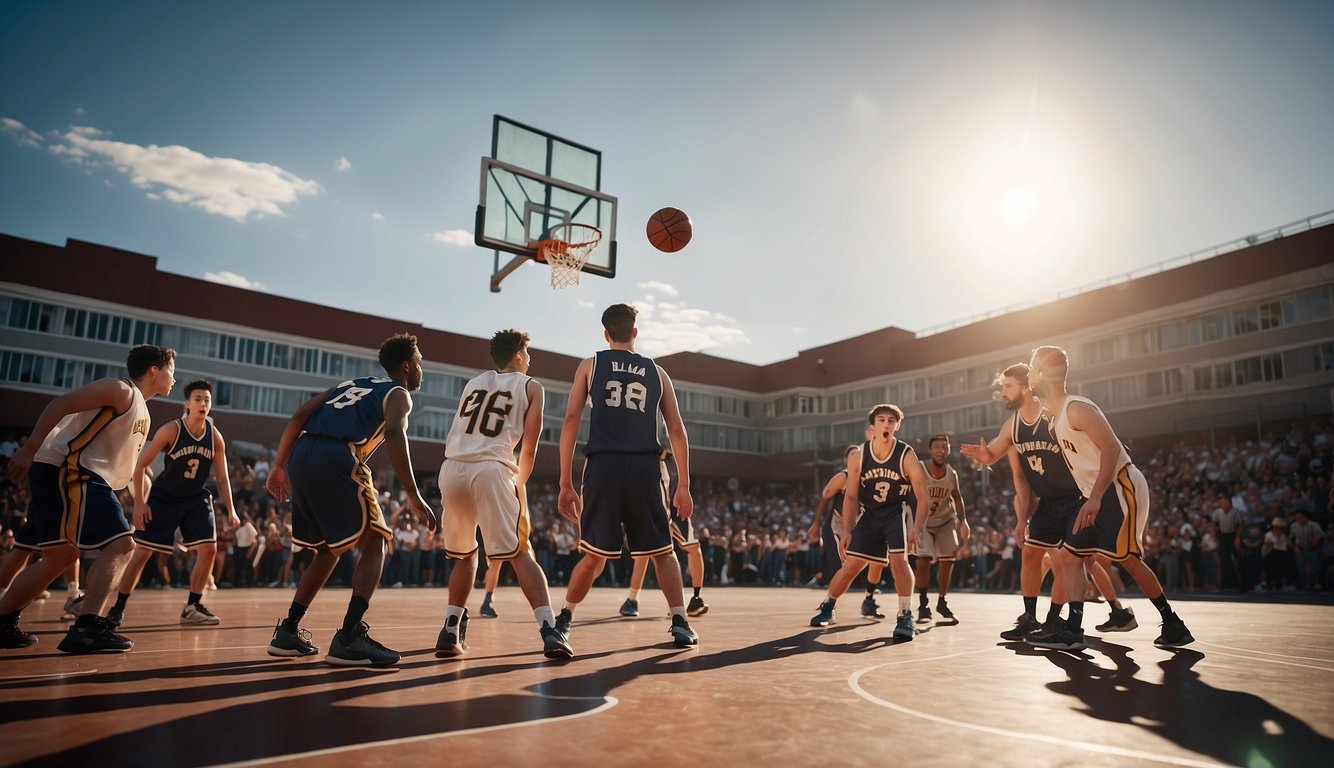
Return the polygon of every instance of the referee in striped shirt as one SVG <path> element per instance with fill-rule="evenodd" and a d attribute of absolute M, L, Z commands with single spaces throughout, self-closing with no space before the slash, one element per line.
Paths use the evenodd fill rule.
<path fill-rule="evenodd" d="M 1218 555 L 1219 553 L 1222 586 L 1226 589 L 1240 589 L 1238 577 L 1238 558 L 1240 550 L 1238 535 L 1244 523 L 1242 515 L 1233 505 L 1231 498 L 1225 492 L 1218 495 L 1219 507 L 1213 511 L 1211 517 L 1218 527 L 1219 537 Z"/>
<path fill-rule="evenodd" d="M 1297 550 L 1297 565 L 1302 588 L 1310 590 L 1315 588 L 1320 582 L 1321 574 L 1319 566 L 1321 554 L 1320 549 L 1324 534 L 1319 524 L 1309 519 L 1305 511 L 1298 509 L 1296 513 L 1295 522 L 1290 529 L 1290 535 Z"/>

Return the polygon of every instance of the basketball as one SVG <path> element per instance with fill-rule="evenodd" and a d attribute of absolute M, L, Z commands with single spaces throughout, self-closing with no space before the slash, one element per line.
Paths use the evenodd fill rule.
<path fill-rule="evenodd" d="M 683 249 L 690 241 L 693 234 L 693 227 L 689 216 L 679 209 L 665 206 L 650 217 L 646 228 L 648 240 L 658 250 L 670 253 Z"/>

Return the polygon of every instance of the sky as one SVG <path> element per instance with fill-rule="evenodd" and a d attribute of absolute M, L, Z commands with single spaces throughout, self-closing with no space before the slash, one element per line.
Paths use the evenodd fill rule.
<path fill-rule="evenodd" d="M 160 270 L 481 337 L 510 326 L 530 331 L 535 348 L 583 357 L 604 345 L 598 316 L 607 305 L 625 300 L 641 308 L 639 351 L 652 355 L 694 350 L 759 365 L 891 325 L 918 333 L 1133 273 L 1187 253 L 1334 209 L 1334 2 L 890 2 L 743 0 L 644 2 L 81 2 L 8 0 L 0 5 L 0 232 L 55 244 L 74 238 L 156 256 Z M 618 197 L 618 276 L 553 291 L 544 265 L 527 263 L 490 293 L 493 253 L 472 244 L 481 157 L 488 154 L 495 113 L 603 151 L 603 192 Z M 655 252 L 643 233 L 650 213 L 668 205 L 690 214 L 695 238 L 677 254 Z"/>

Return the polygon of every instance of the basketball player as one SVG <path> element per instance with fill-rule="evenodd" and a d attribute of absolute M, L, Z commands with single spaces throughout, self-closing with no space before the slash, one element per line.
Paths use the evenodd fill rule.
<path fill-rule="evenodd" d="M 946 600 L 956 554 L 961 544 L 968 541 L 970 534 L 956 470 L 946 462 L 951 447 L 948 436 L 939 433 L 929 439 L 930 460 L 925 464 L 925 480 L 929 501 L 928 511 L 923 532 L 914 551 L 916 558 L 915 580 L 918 586 L 919 604 L 919 623 L 931 622 L 932 614 L 928 604 L 928 594 L 932 559 L 938 564 L 939 595 L 936 610 L 944 620 L 955 620 L 954 615 L 947 605 Z"/>
<path fill-rule="evenodd" d="M 130 485 L 135 478 L 135 460 L 147 438 L 151 421 L 145 400 L 169 393 L 175 382 L 175 350 L 152 345 L 138 345 L 129 352 L 126 365 L 130 379 L 101 379 L 58 396 L 44 409 L 25 444 L 13 456 L 7 470 L 16 483 L 28 479 L 31 493 L 27 547 L 42 551 L 42 558 L 27 565 L 0 600 L 0 647 L 19 648 L 35 644 L 36 637 L 18 629 L 18 614 L 85 550 L 101 549 L 96 566 L 90 570 L 79 616 L 56 648 L 72 654 L 129 650 L 133 642 L 115 633 L 105 617 L 113 591 L 134 550 L 133 529 L 115 492 Z"/>
<path fill-rule="evenodd" d="M 1056 559 L 1070 599 L 1071 615 L 1062 631 L 1029 642 L 1040 647 L 1063 648 L 1082 647 L 1082 600 L 1085 583 L 1079 563 L 1069 567 L 1071 557 L 1084 558 L 1099 555 L 1123 565 L 1163 617 L 1162 632 L 1154 642 L 1161 647 L 1180 647 L 1195 641 L 1182 620 L 1172 610 L 1153 571 L 1142 561 L 1142 538 L 1150 507 L 1148 485 L 1141 471 L 1131 463 L 1130 457 L 1098 406 L 1086 398 L 1067 394 L 1068 358 L 1063 348 L 1043 345 L 1034 351 L 1030 364 L 1030 380 L 1033 392 L 1053 415 L 1052 428 L 1066 462 L 1085 499 L 1067 530 L 1064 546 Z"/>
<path fill-rule="evenodd" d="M 823 550 L 823 572 L 830 581 L 842 564 L 840 553 L 840 543 L 845 533 L 842 509 L 848 474 L 846 466 L 828 480 L 822 492 L 813 523 L 808 535 L 812 543 L 820 542 Z M 861 605 L 861 614 L 867 618 L 884 619 L 874 596 L 877 586 L 880 582 L 884 566 L 878 563 L 867 563 L 867 593 Z M 851 444 L 845 451 L 845 466 L 859 446 Z M 869 425 L 864 436 L 868 440 L 872 437 Z"/>
<path fill-rule="evenodd" d="M 690 489 L 688 440 L 669 375 L 652 360 L 634 352 L 637 309 L 627 304 L 614 304 L 602 313 L 602 323 L 609 348 L 581 362 L 575 374 L 561 436 L 559 514 L 580 526 L 579 548 L 585 554 L 572 570 L 566 592 L 566 603 L 557 620 L 557 628 L 567 634 L 574 612 L 609 558 L 618 557 L 627 542 L 632 554 L 651 558 L 672 617 L 670 631 L 676 647 L 696 646 L 699 637 L 688 623 L 679 564 L 674 554 L 659 459 L 663 449 L 658 440 L 658 416 L 665 420 L 671 453 L 677 468 L 678 482 L 672 503 L 681 519 L 689 519 L 694 510 Z M 582 479 L 583 505 L 572 478 L 573 457 L 585 401 L 591 398 L 589 437 L 584 449 L 586 459 Z"/>
<path fill-rule="evenodd" d="M 688 567 L 691 577 L 693 594 L 687 605 L 687 616 L 694 617 L 704 615 L 710 609 L 700 594 L 704 579 L 704 564 L 699 542 L 690 519 L 683 519 L 674 516 L 669 512 L 669 525 L 674 546 L 686 553 Z M 642 555 L 634 557 L 628 595 L 620 609 L 620 615 L 628 617 L 639 616 L 638 595 L 644 583 L 650 558 Z M 665 449 L 660 456 L 662 479 L 663 499 L 671 498 L 671 478 L 666 461 L 671 452 Z"/>
<path fill-rule="evenodd" d="M 291 499 L 293 506 L 293 544 L 317 552 L 299 581 L 287 618 L 277 624 L 267 650 L 270 655 L 288 657 L 313 655 L 319 651 L 299 625 L 310 604 L 330 576 L 342 553 L 355 547 L 360 553 L 352 576 L 352 596 L 341 628 L 334 635 L 325 661 L 337 666 L 385 666 L 397 663 L 401 655 L 372 639 L 363 618 L 382 573 L 385 541 L 394 535 L 383 518 L 367 461 L 381 443 L 386 444 L 394 471 L 406 491 L 408 507 L 432 530 L 438 529 L 438 519 L 418 490 L 412 470 L 406 433 L 412 405 L 410 392 L 420 388 L 423 373 L 415 336 L 404 333 L 389 338 L 379 348 L 379 361 L 388 378 L 365 377 L 342 382 L 308 401 L 288 420 L 266 482 L 266 489 L 278 500 Z"/>
<path fill-rule="evenodd" d="M 190 382 L 185 388 L 185 416 L 161 427 L 139 457 L 135 472 L 144 473 L 160 452 L 167 452 L 163 471 L 154 477 L 147 501 L 136 498 L 134 512 L 136 550 L 120 581 L 118 597 L 107 618 L 115 628 L 121 624 L 125 607 L 137 584 L 147 561 L 155 553 L 172 554 L 178 529 L 183 546 L 196 552 L 196 562 L 191 574 L 187 602 L 179 616 L 182 625 L 216 625 L 221 621 L 201 603 L 217 552 L 216 531 L 212 495 L 204 488 L 211 469 L 231 526 L 238 526 L 240 521 L 234 510 L 223 438 L 211 419 L 212 383 L 201 379 Z"/>
<path fill-rule="evenodd" d="M 564 633 L 556 628 L 544 571 L 535 560 L 529 544 L 530 523 L 525 486 L 531 474 L 543 422 L 544 389 L 539 382 L 527 375 L 531 363 L 529 334 L 512 329 L 497 332 L 490 341 L 490 355 L 498 368 L 479 374 L 465 385 L 459 408 L 447 436 L 445 458 L 439 473 L 442 507 L 442 535 L 446 555 L 457 562 L 450 575 L 446 617 L 435 647 L 436 657 L 459 657 L 466 649 L 466 605 L 476 573 L 479 528 L 492 569 L 498 574 L 501 564 L 508 560 L 535 615 L 546 658 L 567 659 L 573 655 Z M 519 445 L 519 459 L 515 461 L 515 445 Z"/>
<path fill-rule="evenodd" d="M 841 544 L 843 564 L 830 583 L 827 596 L 810 622 L 811 626 L 823 627 L 833 622 L 835 603 L 865 566 L 872 562 L 890 566 L 898 598 L 898 609 L 893 637 L 911 641 L 917 633 L 910 605 L 914 582 L 912 569 L 908 565 L 906 551 L 915 545 L 926 519 L 928 500 L 923 469 L 911 446 L 895 437 L 903 418 L 903 411 L 896 405 L 880 404 L 870 410 L 867 416 L 874 435 L 848 457 L 848 477 L 855 480 L 856 493 L 845 493 L 843 508 L 844 524 L 852 531 Z M 913 528 L 905 531 L 906 503 L 911 496 L 917 499 Z"/>

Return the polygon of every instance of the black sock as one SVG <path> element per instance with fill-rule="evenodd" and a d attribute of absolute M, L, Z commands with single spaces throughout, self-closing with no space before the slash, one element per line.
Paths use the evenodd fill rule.
<path fill-rule="evenodd" d="M 1084 607 L 1083 601 L 1072 601 L 1068 604 L 1071 610 L 1065 626 L 1072 631 L 1082 632 L 1083 609 Z"/>
<path fill-rule="evenodd" d="M 693 590 L 693 596 L 697 598 L 700 596 L 701 587 L 694 587 Z"/>
<path fill-rule="evenodd" d="M 1059 620 L 1061 611 L 1063 606 L 1059 604 L 1052 603 L 1049 609 L 1046 621 L 1050 622 L 1051 621 Z"/>
<path fill-rule="evenodd" d="M 918 589 L 919 600 L 919 604 L 924 607 L 928 605 L 928 593 L 926 589 Z"/>
<path fill-rule="evenodd" d="M 130 594 L 122 593 L 118 593 L 117 598 L 115 603 L 115 607 L 123 611 L 127 604 L 128 600 L 131 596 Z"/>
<path fill-rule="evenodd" d="M 868 596 L 873 596 L 876 589 L 876 585 L 869 581 L 867 583 L 866 592 Z"/>
<path fill-rule="evenodd" d="M 350 600 L 349 605 L 342 628 L 343 633 L 349 633 L 360 624 L 369 606 L 368 599 L 353 595 Z"/>
<path fill-rule="evenodd" d="M 289 608 L 288 617 L 282 623 L 285 630 L 295 634 L 299 626 L 299 623 L 306 613 L 309 608 L 294 601 Z"/>
<path fill-rule="evenodd" d="M 202 593 L 190 592 L 187 601 L 187 605 L 198 605 L 202 599 Z"/>
<path fill-rule="evenodd" d="M 1035 619 L 1036 615 L 1037 596 L 1029 597 L 1025 596 L 1023 599 L 1025 614 L 1030 617 Z"/>
<path fill-rule="evenodd" d="M 17 625 L 21 611 L 16 611 L 6 614 L 0 614 L 0 624 L 13 625 Z"/>
<path fill-rule="evenodd" d="M 1167 598 L 1166 598 L 1165 594 L 1151 599 L 1151 603 L 1158 609 L 1164 620 L 1168 619 L 1173 614 Z"/>

